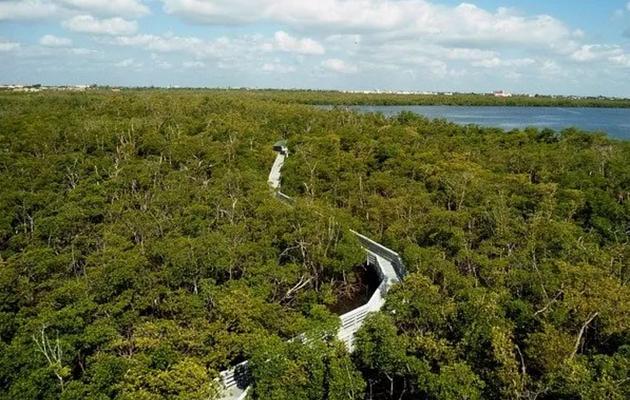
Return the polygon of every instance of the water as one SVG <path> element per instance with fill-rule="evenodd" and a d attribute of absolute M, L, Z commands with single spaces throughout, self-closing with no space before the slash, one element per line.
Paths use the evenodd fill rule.
<path fill-rule="evenodd" d="M 481 126 L 496 127 L 507 129 L 522 128 L 530 126 L 538 128 L 551 128 L 555 130 L 560 130 L 570 127 L 576 127 L 582 130 L 607 133 L 611 137 L 630 140 L 630 109 L 600 108 L 527 107 L 489 107 L 467 106 L 351 106 L 347 108 L 364 112 L 379 112 L 385 115 L 394 115 L 406 110 L 431 118 L 442 118 L 458 124 L 476 124 Z"/>

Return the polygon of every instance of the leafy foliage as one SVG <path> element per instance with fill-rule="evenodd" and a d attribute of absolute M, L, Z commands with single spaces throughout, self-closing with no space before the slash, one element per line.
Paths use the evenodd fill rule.
<path fill-rule="evenodd" d="M 406 112 L 394 118 L 335 110 L 327 111 L 293 103 L 338 102 L 326 94 L 227 91 L 99 91 L 91 93 L 0 94 L 0 399 L 204 399 L 217 397 L 217 372 L 248 358 L 257 382 L 251 394 L 258 398 L 358 399 L 363 398 L 629 398 L 630 310 L 628 234 L 630 230 L 630 144 L 571 129 L 559 133 L 529 129 L 508 132 L 428 120 Z M 332 339 L 339 320 L 326 308 L 342 293 L 352 292 L 356 268 L 365 256 L 348 228 L 360 231 L 400 252 L 411 274 L 389 293 L 384 311 L 371 317 L 356 338 L 356 352 L 351 356 Z M 265 180 L 275 155 L 270 145 L 280 138 L 287 139 L 292 152 L 283 169 L 283 190 L 298 199 L 294 207 L 286 207 L 271 197 Z M 311 340 L 286 342 L 306 331 Z"/>
<path fill-rule="evenodd" d="M 393 119 L 376 115 L 360 116 L 338 110 L 329 112 L 341 120 L 340 128 L 325 126 L 297 136 L 292 143 L 293 155 L 285 164 L 285 192 L 300 197 L 325 199 L 331 207 L 346 210 L 360 226 L 360 230 L 401 253 L 411 274 L 387 296 L 386 319 L 376 318 L 359 333 L 356 358 L 374 397 L 489 398 L 573 398 L 599 395 L 622 398 L 629 395 L 630 385 L 625 378 L 610 378 L 592 363 L 627 361 L 626 350 L 630 337 L 629 242 L 630 204 L 628 200 L 630 144 L 571 129 L 559 133 L 529 129 L 506 132 L 429 120 L 406 112 Z"/>

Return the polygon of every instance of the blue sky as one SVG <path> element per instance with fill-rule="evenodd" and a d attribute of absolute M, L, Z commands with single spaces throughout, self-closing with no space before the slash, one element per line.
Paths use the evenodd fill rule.
<path fill-rule="evenodd" d="M 514 92 L 560 94 L 630 96 L 630 0 L 530 0 L 473 0 L 466 2 L 447 0 L 51 0 L 0 0 L 0 83 L 86 84 L 233 87 L 260 87 L 374 90 L 490 91 L 502 89 Z"/>

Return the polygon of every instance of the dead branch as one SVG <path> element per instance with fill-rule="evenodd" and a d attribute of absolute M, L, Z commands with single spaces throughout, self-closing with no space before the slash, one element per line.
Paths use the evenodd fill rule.
<path fill-rule="evenodd" d="M 597 317 L 599 313 L 597 312 L 593 312 L 589 317 L 582 326 L 577 337 L 573 352 L 569 358 L 569 359 L 573 359 L 577 353 L 579 349 L 583 334 L 590 323 Z"/>

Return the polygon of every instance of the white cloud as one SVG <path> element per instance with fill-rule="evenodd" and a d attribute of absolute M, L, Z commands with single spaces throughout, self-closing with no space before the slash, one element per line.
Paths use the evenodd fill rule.
<path fill-rule="evenodd" d="M 275 45 L 279 50 L 287 52 L 292 52 L 300 54 L 320 55 L 325 53 L 325 49 L 321 44 L 310 38 L 303 38 L 299 39 L 292 36 L 283 31 L 277 31 L 274 36 Z"/>
<path fill-rule="evenodd" d="M 191 20 L 213 24 L 238 23 L 252 23 L 262 21 L 270 21 L 301 29 L 340 33 L 379 33 L 390 41 L 403 38 L 428 38 L 433 42 L 463 45 L 471 43 L 481 45 L 495 44 L 536 46 L 546 48 L 564 46 L 575 34 L 562 22 L 548 15 L 524 16 L 503 7 L 491 13 L 472 4 L 465 3 L 452 7 L 435 4 L 425 0 L 404 0 L 400 1 L 378 0 L 329 0 L 307 1 L 283 0 L 217 0 L 210 2 L 202 0 L 162 0 L 166 12 Z"/>
<path fill-rule="evenodd" d="M 195 37 L 165 36 L 161 36 L 146 34 L 131 36 L 121 36 L 114 38 L 113 43 L 118 45 L 132 47 L 140 47 L 150 51 L 163 52 L 187 52 L 195 54 L 203 53 L 206 46 L 203 40 Z"/>
<path fill-rule="evenodd" d="M 487 68 L 512 67 L 519 67 L 528 66 L 536 63 L 536 61 L 530 58 L 510 59 L 502 59 L 498 57 L 493 57 L 472 62 L 472 66 Z"/>
<path fill-rule="evenodd" d="M 39 45 L 23 44 L 15 56 L 33 59 L 40 58 L 63 65 L 71 60 L 94 61 L 96 71 L 104 65 L 135 69 L 150 68 L 157 76 L 161 69 L 173 69 L 170 73 L 162 75 L 168 79 L 182 72 L 190 81 L 221 79 L 232 84 L 269 84 L 285 73 L 289 85 L 317 87 L 324 71 L 362 74 L 356 78 L 336 81 L 341 85 L 377 85 L 403 89 L 416 88 L 436 90 L 490 90 L 489 85 L 515 90 L 509 85 L 518 80 L 522 90 L 552 91 L 570 86 L 573 81 L 599 73 L 603 77 L 588 86 L 575 84 L 578 92 L 623 81 L 630 65 L 630 50 L 621 39 L 591 43 L 586 39 L 592 35 L 551 16 L 529 14 L 522 9 L 482 8 L 467 0 L 448 2 L 432 0 L 109 0 L 0 0 L 0 20 L 28 20 L 47 18 L 49 23 L 61 21 L 68 30 L 90 34 L 90 39 L 105 46 L 106 51 L 74 48 L 69 38 L 80 39 L 67 33 L 68 38 L 47 35 L 40 38 Z M 139 32 L 137 18 L 150 14 L 155 4 L 161 4 L 166 12 L 190 22 L 220 25 L 252 25 L 246 29 L 217 29 L 194 36 L 185 27 L 161 16 L 152 21 L 177 30 L 163 34 Z M 0 52 L 20 48 L 17 30 L 14 37 L 0 42 Z M 227 34 L 216 38 L 216 31 L 229 32 L 250 31 L 264 28 L 265 34 Z M 623 93 L 630 90 L 629 83 L 615 85 L 611 90 Z M 628 0 L 622 0 L 616 7 L 625 17 Z M 219 74 L 193 74 L 185 70 L 198 68 Z M 133 49 L 112 49 L 112 45 Z"/>
<path fill-rule="evenodd" d="M 494 51 L 471 48 L 441 48 L 436 51 L 441 53 L 447 58 L 451 60 L 483 60 L 495 58 L 498 54 Z"/>
<path fill-rule="evenodd" d="M 399 63 L 390 65 L 388 69 L 395 70 L 399 70 L 403 67 L 412 70 L 434 77 L 443 78 L 450 75 L 454 76 L 459 73 L 453 69 L 449 68 L 448 63 L 434 56 L 417 55 L 413 55 L 410 57 L 401 59 Z M 375 60 L 377 63 L 372 65 L 372 69 L 379 69 L 381 65 L 388 62 L 388 59 L 392 59 L 394 55 L 383 52 Z"/>
<path fill-rule="evenodd" d="M 156 54 L 157 53 L 153 53 L 151 54 L 151 58 L 152 62 L 151 65 L 158 68 L 166 70 L 171 69 L 173 68 L 173 64 L 168 61 L 161 59 L 160 55 Z"/>
<path fill-rule="evenodd" d="M 252 11 L 259 6 L 247 0 L 236 0 L 230 1 L 222 0 L 210 2 L 201 0 L 161 0 L 164 4 L 164 9 L 167 13 L 179 15 L 187 19 L 212 23 L 217 23 L 224 24 L 237 22 L 252 21 L 256 19 Z"/>
<path fill-rule="evenodd" d="M 126 58 L 128 59 L 121 60 L 121 61 L 114 64 L 115 67 L 122 68 L 133 68 L 137 69 L 142 67 L 144 65 L 141 63 L 136 62 L 133 58 Z"/>
<path fill-rule="evenodd" d="M 477 46 L 497 46 L 506 45 L 533 48 L 557 49 L 569 45 L 574 36 L 579 34 L 570 30 L 567 26 L 560 21 L 550 16 L 544 15 L 525 17 L 506 9 L 500 9 L 494 13 L 489 12 L 471 4 L 463 3 L 454 8 L 435 12 L 436 21 L 431 24 L 435 32 L 431 32 L 430 36 L 439 42 L 456 44 L 460 46 L 466 44 Z"/>
<path fill-rule="evenodd" d="M 6 1 L 2 0 L 0 3 L 0 20 L 29 20 L 45 18 L 55 14 L 59 11 L 59 8 L 54 4 L 48 1 L 36 0 L 28 0 Z"/>
<path fill-rule="evenodd" d="M 485 87 L 489 81 L 537 79 L 544 80 L 577 74 L 582 67 L 578 62 L 580 58 L 589 58 L 588 52 L 602 52 L 595 47 L 589 50 L 583 43 L 585 33 L 552 17 L 544 15 L 529 15 L 510 9 L 486 10 L 471 4 L 464 3 L 457 6 L 446 6 L 423 0 L 321 0 L 317 2 L 300 2 L 285 0 L 163 0 L 166 11 L 192 21 L 214 24 L 254 24 L 268 21 L 278 30 L 270 37 L 260 34 L 210 39 L 192 36 L 140 34 L 103 39 L 104 43 L 133 47 L 156 53 L 181 53 L 193 59 L 183 68 L 198 68 L 195 63 L 202 62 L 210 68 L 278 73 L 296 72 L 305 55 L 315 56 L 328 55 L 313 61 L 320 69 L 346 74 L 361 73 L 371 76 L 389 76 L 401 82 L 400 75 L 412 77 L 405 85 L 415 85 L 430 77 L 435 88 L 441 82 L 455 89 L 450 83 L 457 82 L 465 91 L 469 84 Z M 616 53 L 596 56 L 608 66 L 624 66 L 625 60 Z M 496 69 L 501 69 L 501 77 L 496 77 Z"/>
<path fill-rule="evenodd" d="M 129 35 L 135 33 L 137 29 L 137 23 L 134 21 L 129 21 L 118 17 L 106 19 L 98 19 L 90 15 L 80 15 L 63 22 L 63 26 L 71 31 L 94 34 L 116 35 Z"/>
<path fill-rule="evenodd" d="M 33 20 L 51 18 L 69 17 L 78 13 L 109 17 L 118 16 L 129 18 L 142 16 L 150 13 L 149 7 L 142 0 L 0 0 L 0 20 Z"/>
<path fill-rule="evenodd" d="M 626 53 L 622 54 L 616 55 L 610 57 L 609 60 L 614 63 L 620 66 L 630 68 L 630 54 L 624 54 Z"/>
<path fill-rule="evenodd" d="M 21 47 L 19 43 L 7 41 L 0 39 L 0 52 L 6 52 L 14 50 L 15 50 Z"/>
<path fill-rule="evenodd" d="M 298 56 L 312 54 L 322 54 L 324 50 L 318 43 L 309 39 L 301 39 L 295 38 L 283 32 L 277 32 L 273 38 L 266 38 L 261 35 L 247 35 L 239 37 L 221 37 L 210 40 L 206 40 L 193 36 L 159 35 L 143 34 L 124 36 L 118 36 L 114 38 L 101 40 L 105 43 L 129 47 L 137 47 L 149 51 L 161 53 L 187 53 L 198 59 L 206 59 L 210 58 L 228 60 L 238 63 L 243 60 L 258 58 L 258 66 L 261 58 L 271 52 L 289 52 Z"/>
<path fill-rule="evenodd" d="M 120 67 L 125 68 L 123 67 L 128 67 L 134 64 L 134 60 L 130 58 L 121 61 L 115 64 L 116 67 Z"/>
<path fill-rule="evenodd" d="M 68 38 L 60 37 L 55 36 L 50 34 L 48 34 L 41 37 L 39 41 L 40 44 L 47 47 L 70 47 L 72 44 L 72 40 Z"/>
<path fill-rule="evenodd" d="M 529 72 L 538 71 L 542 74 L 558 76 L 565 70 L 572 54 L 580 49 L 585 33 L 549 15 L 529 15 L 514 9 L 501 8 L 494 10 L 484 9 L 468 2 L 453 6 L 426 0 L 329 0 L 307 1 L 280 0 L 162 0 L 166 12 L 194 22 L 220 25 L 270 23 L 281 28 L 271 43 L 262 41 L 264 51 L 282 51 L 299 54 L 329 55 L 319 65 L 324 69 L 342 73 L 405 74 L 422 79 L 428 76 L 438 79 L 457 79 L 465 83 L 467 77 L 474 77 L 480 86 L 489 80 L 491 70 L 501 68 L 505 70 L 501 79 L 509 79 L 507 70 L 512 69 L 512 78 L 525 76 Z M 289 29 L 304 33 L 309 39 L 296 38 L 287 33 Z M 272 63 L 265 61 L 268 71 Z M 354 60 L 352 64 L 343 60 Z"/>
<path fill-rule="evenodd" d="M 84 12 L 95 15 L 116 16 L 133 17 L 137 17 L 145 15 L 149 13 L 149 9 L 142 1 L 136 0 L 57 0 L 61 5 Z"/>
<path fill-rule="evenodd" d="M 249 35 L 229 38 L 221 37 L 210 40 L 203 39 L 193 36 L 155 35 L 134 35 L 109 38 L 102 37 L 98 40 L 104 44 L 138 48 L 147 51 L 157 53 L 174 53 L 194 58 L 184 65 L 185 68 L 201 68 L 207 63 L 215 67 L 233 72 L 238 71 L 252 71 L 260 69 L 260 65 L 270 53 L 268 47 L 273 47 L 273 40 L 257 35 Z"/>
<path fill-rule="evenodd" d="M 170 62 L 161 60 L 155 63 L 155 67 L 156 65 L 158 68 L 167 70 L 173 68 L 173 66 Z"/>
<path fill-rule="evenodd" d="M 210 2 L 203 0 L 162 0 L 166 12 L 197 21 L 215 24 L 238 23 L 247 23 L 265 20 L 287 23 L 297 27 L 305 26 L 340 25 L 348 24 L 355 27 L 364 27 L 380 26 L 384 28 L 393 27 L 401 21 L 403 16 L 398 6 L 392 7 L 384 0 L 329 0 L 307 1 L 281 0 L 217 0 Z M 400 3 L 419 3 L 424 1 L 408 0 Z"/>
<path fill-rule="evenodd" d="M 566 78 L 569 74 L 567 69 L 563 67 L 553 60 L 545 60 L 541 62 L 539 69 L 543 77 L 548 78 L 553 78 L 562 77 Z"/>
<path fill-rule="evenodd" d="M 83 48 L 72 48 L 68 50 L 70 51 L 70 53 L 74 55 L 87 56 L 102 55 L 101 51 L 91 49 Z"/>
<path fill-rule="evenodd" d="M 626 5 L 626 8 L 629 12 L 630 10 L 630 3 L 629 1 Z"/>
<path fill-rule="evenodd" d="M 354 73 L 358 72 L 358 68 L 355 65 L 349 64 L 340 59 L 332 58 L 331 59 L 327 59 L 322 62 L 321 65 L 328 70 L 340 73 Z"/>
<path fill-rule="evenodd" d="M 263 64 L 262 69 L 262 70 L 266 72 L 279 73 L 289 73 L 294 72 L 297 70 L 294 66 L 281 63 L 277 62 L 272 62 L 274 63 L 267 63 Z"/>
<path fill-rule="evenodd" d="M 206 66 L 205 63 L 204 63 L 200 61 L 186 61 L 182 63 L 182 67 L 186 68 L 195 69 L 203 68 Z"/>
<path fill-rule="evenodd" d="M 571 58 L 576 61 L 581 62 L 586 62 L 595 61 L 607 58 L 618 56 L 623 54 L 624 52 L 619 46 L 615 45 L 606 45 L 591 44 L 587 45 L 583 45 L 577 50 L 571 54 Z"/>

